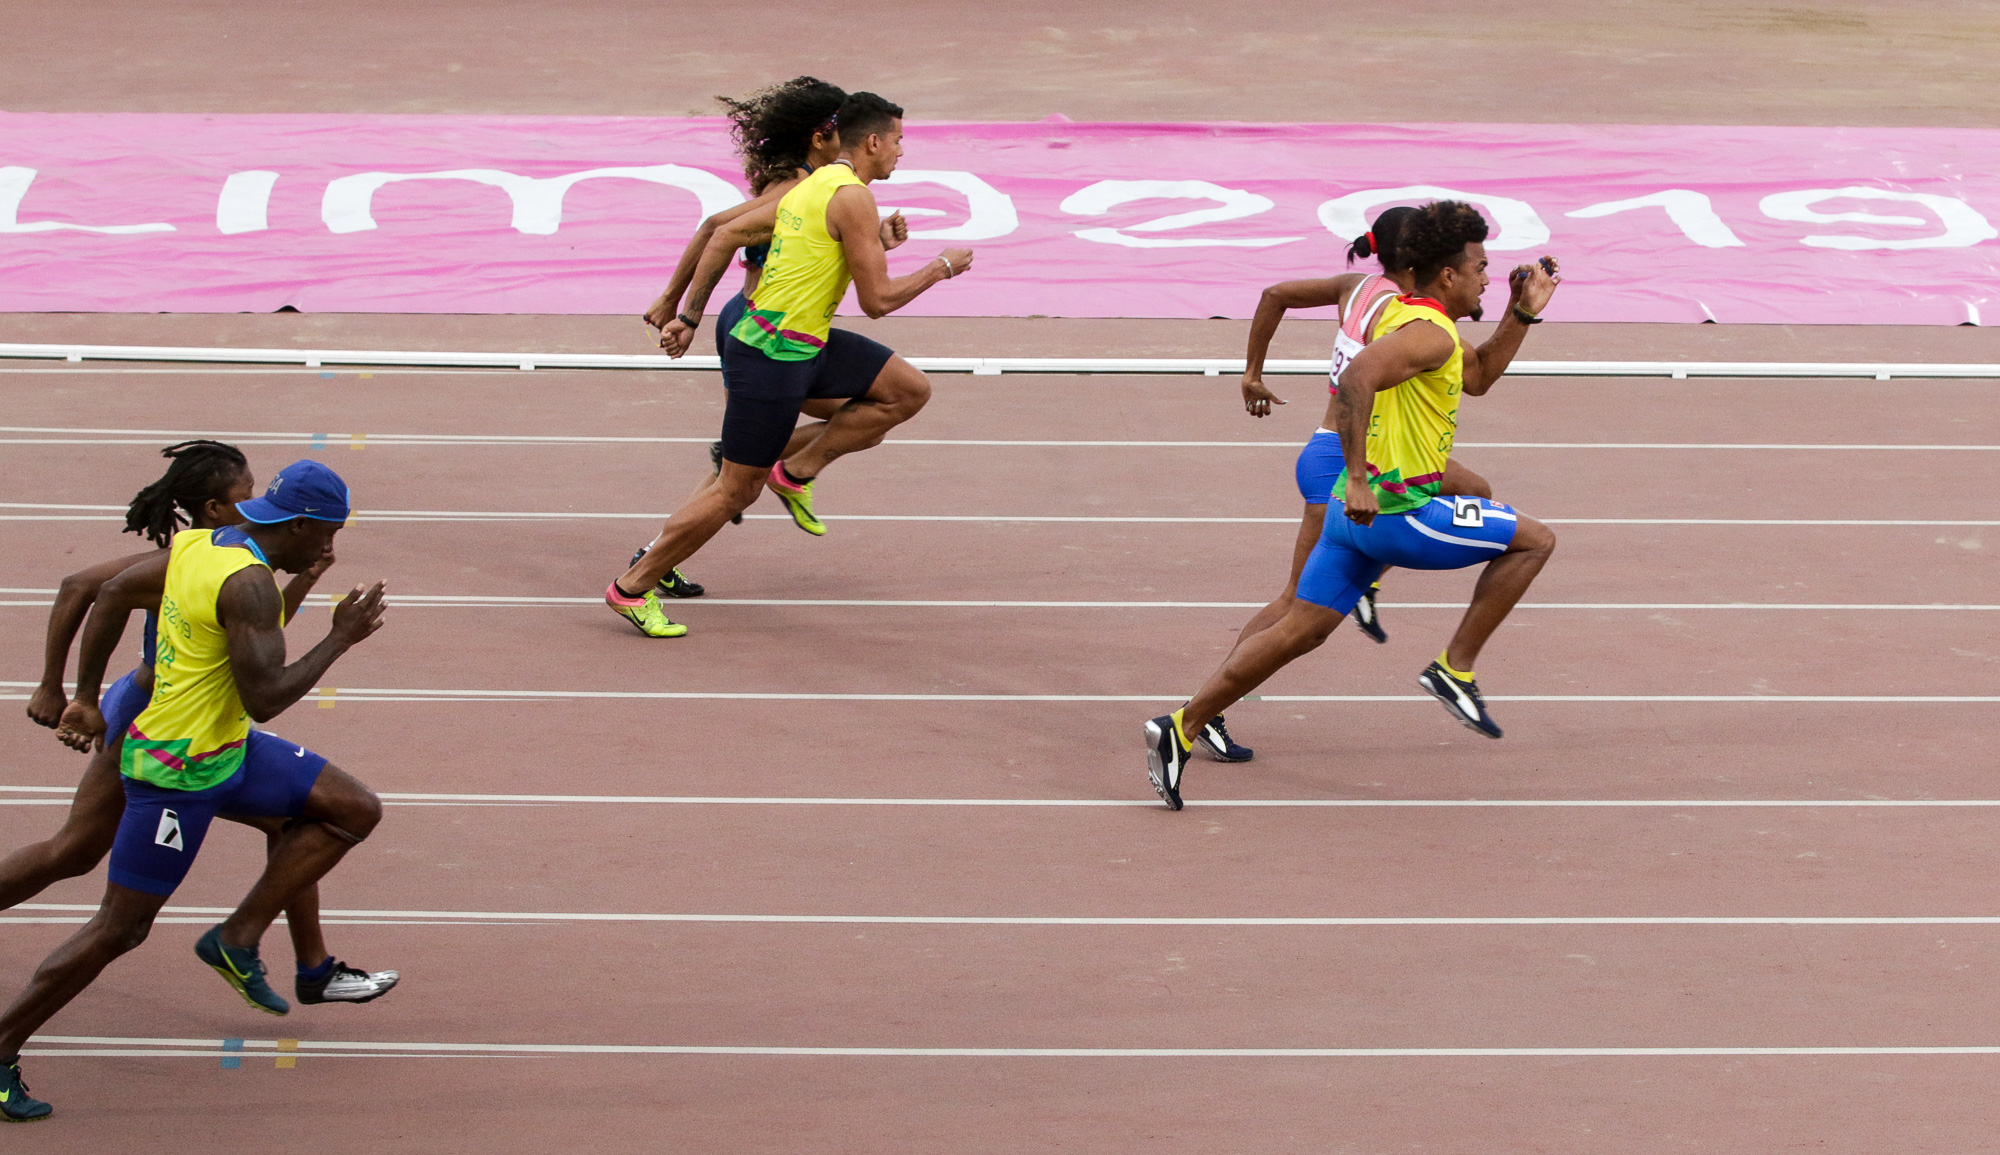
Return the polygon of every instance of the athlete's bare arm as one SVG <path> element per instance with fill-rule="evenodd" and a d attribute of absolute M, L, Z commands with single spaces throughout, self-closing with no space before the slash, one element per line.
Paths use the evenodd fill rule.
<path fill-rule="evenodd" d="M 333 610 L 333 624 L 326 638 L 289 666 L 280 618 L 281 597 L 267 570 L 251 565 L 226 578 L 217 597 L 217 615 L 225 631 L 233 676 L 246 712 L 255 722 L 263 723 L 283 712 L 308 692 L 341 654 L 380 628 L 383 610 L 383 583 L 378 582 L 364 590 L 357 585 Z"/>
<path fill-rule="evenodd" d="M 694 278 L 702 257 L 715 234 L 738 218 L 774 204 L 799 183 L 798 179 L 779 182 L 770 186 L 759 196 L 707 217 L 686 245 L 668 286 L 644 315 L 645 322 L 662 331 L 678 315 L 682 298 Z M 732 258 L 736 249 L 728 251 Z"/>
<path fill-rule="evenodd" d="M 967 271 L 973 262 L 971 249 L 949 249 L 913 273 L 891 279 L 888 274 L 882 224 L 873 195 L 863 184 L 839 187 L 828 204 L 826 219 L 829 236 L 841 243 L 858 302 L 868 317 L 880 318 L 904 306 L 934 284 Z"/>
<path fill-rule="evenodd" d="M 1339 305 L 1366 274 L 1341 274 L 1334 277 L 1288 281 L 1269 286 L 1263 291 L 1251 325 L 1246 353 L 1246 368 L 1240 385 L 1246 410 L 1255 417 L 1268 416 L 1273 404 L 1288 404 L 1263 385 L 1262 372 L 1270 342 L 1287 310 Z"/>
<path fill-rule="evenodd" d="M 1372 416 L 1375 394 L 1446 365 L 1457 348 L 1452 336 L 1435 323 L 1419 319 L 1371 342 L 1346 368 L 1336 400 L 1340 436 L 1347 469 L 1344 500 L 1346 516 L 1361 525 L 1371 525 L 1380 508 L 1367 481 L 1366 441 Z"/>
<path fill-rule="evenodd" d="M 775 228 L 778 199 L 761 199 L 749 206 L 738 206 L 744 210 L 715 231 L 708 241 L 693 272 L 682 313 L 699 320 L 704 314 L 708 301 L 735 254 L 742 248 L 771 241 Z M 692 342 L 696 327 L 687 325 L 676 316 L 663 326 L 660 347 L 676 359 L 684 354 Z"/>
<path fill-rule="evenodd" d="M 68 700 L 64 687 L 64 676 L 71 648 L 82 625 L 103 584 L 130 566 L 163 551 L 154 550 L 109 561 L 69 575 L 62 580 L 51 612 L 45 640 L 44 668 L 41 680 L 31 696 L 27 711 L 30 718 L 38 724 L 50 728 L 57 727 Z"/>
<path fill-rule="evenodd" d="M 1538 315 L 1547 304 L 1561 280 L 1559 267 L 1553 276 L 1538 261 L 1517 267 L 1509 277 L 1510 293 L 1509 304 L 1494 331 L 1465 362 L 1464 393 L 1470 396 L 1484 395 L 1505 372 L 1524 340 L 1529 326 L 1516 318 L 1514 310 L 1518 308 L 1532 315 Z M 1552 265 L 1557 264 L 1552 257 L 1543 257 Z"/>
<path fill-rule="evenodd" d="M 75 750 L 86 751 L 101 749 L 106 728 L 99 708 L 104 672 L 123 635 L 129 616 L 135 610 L 157 611 L 164 586 L 170 553 L 166 549 L 141 556 L 140 560 L 101 584 L 84 626 L 79 647 L 75 689 L 70 704 L 64 709 L 56 732 L 59 739 Z"/>

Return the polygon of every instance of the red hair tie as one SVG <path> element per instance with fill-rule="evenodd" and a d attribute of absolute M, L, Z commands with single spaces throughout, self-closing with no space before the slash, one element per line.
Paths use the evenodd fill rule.
<path fill-rule="evenodd" d="M 1371 230 L 1364 234 L 1367 241 L 1371 252 L 1377 249 L 1375 238 Z"/>

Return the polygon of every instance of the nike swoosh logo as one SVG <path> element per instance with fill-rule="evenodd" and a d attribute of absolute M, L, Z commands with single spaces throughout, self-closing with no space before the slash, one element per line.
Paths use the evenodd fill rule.
<path fill-rule="evenodd" d="M 306 751 L 303 747 L 299 747 L 295 753 L 295 757 L 300 757 L 302 758 Z"/>
<path fill-rule="evenodd" d="M 9 1101 L 11 1097 L 11 1091 L 0 1091 L 0 1103 L 5 1103 Z"/>

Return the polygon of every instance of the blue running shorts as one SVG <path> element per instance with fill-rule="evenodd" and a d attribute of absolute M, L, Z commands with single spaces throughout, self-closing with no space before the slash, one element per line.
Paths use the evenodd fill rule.
<path fill-rule="evenodd" d="M 1433 570 L 1460 569 L 1482 564 L 1506 552 L 1518 527 L 1518 514 L 1508 505 L 1474 497 L 1433 497 L 1422 507 L 1402 514 L 1377 516 L 1371 526 L 1360 526 L 1345 516 L 1344 509 L 1328 511 L 1323 532 L 1303 568 L 1297 588 L 1297 597 L 1346 615 L 1387 567 Z"/>
<path fill-rule="evenodd" d="M 124 675 L 113 683 L 100 697 L 99 708 L 106 724 L 105 739 L 107 744 L 122 736 L 139 713 L 143 712 L 149 700 L 148 693 L 136 686 L 136 670 Z"/>
<path fill-rule="evenodd" d="M 298 817 L 304 810 L 311 790 L 326 762 L 323 757 L 265 731 L 253 730 L 247 737 L 244 761 L 234 776 L 199 792 L 168 789 L 128 777 L 122 779 L 127 803 L 110 853 L 109 882 L 158 896 L 171 895 L 185 877 L 199 851 L 209 825 L 218 814 L 248 817 Z"/>
<path fill-rule="evenodd" d="M 1298 489 L 1306 504 L 1320 505 L 1329 504 L 1333 485 L 1345 467 L 1341 440 L 1338 433 L 1322 428 L 1317 430 L 1300 451 L 1295 468 Z"/>

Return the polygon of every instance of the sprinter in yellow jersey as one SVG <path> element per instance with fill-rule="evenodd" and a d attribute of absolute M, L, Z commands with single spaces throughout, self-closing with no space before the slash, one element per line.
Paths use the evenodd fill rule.
<path fill-rule="evenodd" d="M 606 603 L 648 637 L 680 636 L 687 627 L 666 620 L 655 585 L 770 488 L 779 495 L 800 527 L 817 536 L 826 533 L 812 506 L 813 481 L 834 459 L 878 445 L 889 430 L 913 417 L 930 398 L 926 376 L 881 344 L 830 324 L 851 282 L 863 312 L 877 318 L 903 307 L 932 285 L 965 272 L 971 265 L 971 250 L 951 248 L 910 275 L 889 277 L 885 252 L 905 235 L 897 221 L 882 222 L 868 184 L 892 175 L 902 154 L 902 109 L 866 92 L 849 95 L 836 116 L 840 158 L 817 169 L 776 203 L 740 216 L 715 232 L 697 268 L 684 310 L 663 332 L 663 346 L 682 350 L 735 250 L 769 240 L 770 250 L 756 291 L 721 340 L 723 376 L 727 394 L 718 482 L 680 507 L 645 553 L 605 590 Z M 842 402 L 816 436 L 786 457 L 806 400 L 831 398 Z"/>
<path fill-rule="evenodd" d="M 324 556 L 350 513 L 347 488 L 329 468 L 304 460 L 280 472 L 263 497 L 238 503 L 245 525 L 178 532 L 165 559 L 152 697 L 121 734 L 107 736 L 118 754 L 127 802 L 112 846 L 106 895 L 96 916 L 44 961 L 26 989 L 0 1017 L 0 1081 L 18 1082 L 19 1049 L 40 1026 L 90 984 L 111 961 L 143 943 L 159 911 L 185 876 L 218 813 L 289 820 L 259 880 L 233 914 L 198 939 L 195 952 L 258 1010 L 284 1015 L 290 1006 L 268 986 L 256 946 L 283 906 L 326 873 L 380 821 L 380 802 L 366 787 L 318 755 L 249 725 L 271 719 L 309 691 L 339 656 L 381 626 L 382 584 L 356 589 L 336 607 L 329 636 L 295 663 L 285 664 L 284 605 L 273 572 L 304 573 Z M 17 1118 L 13 1088 L 1 1085 L 0 1111 Z"/>
<path fill-rule="evenodd" d="M 1338 430 L 1346 466 L 1333 488 L 1345 505 L 1344 516 L 1328 516 L 1319 541 L 1302 567 L 1292 605 L 1280 620 L 1237 646 L 1183 709 L 1145 723 L 1150 781 L 1169 808 L 1181 808 L 1181 776 L 1193 738 L 1215 717 L 1294 659 L 1320 646 L 1387 565 L 1428 570 L 1485 566 L 1465 615 L 1445 651 L 1418 678 L 1461 724 L 1491 738 L 1502 735 L 1485 710 L 1472 670 L 1482 646 L 1521 597 L 1554 549 L 1554 535 L 1542 524 L 1488 498 L 1437 494 L 1455 435 L 1458 402 L 1468 386 L 1466 355 L 1455 321 L 1476 314 L 1486 284 L 1486 222 L 1470 205 L 1445 200 L 1424 206 L 1403 224 L 1397 242 L 1415 277 L 1415 292 L 1390 300 L 1338 382 Z M 1559 283 L 1551 257 L 1510 275 L 1510 309 L 1475 358 L 1499 367 L 1510 361 Z M 1493 379 L 1483 371 L 1472 379 L 1483 393 Z"/>

